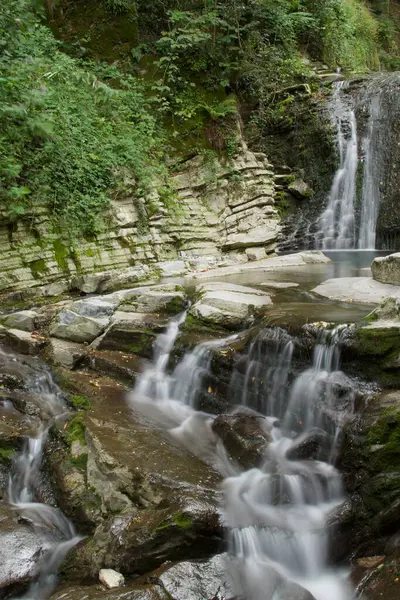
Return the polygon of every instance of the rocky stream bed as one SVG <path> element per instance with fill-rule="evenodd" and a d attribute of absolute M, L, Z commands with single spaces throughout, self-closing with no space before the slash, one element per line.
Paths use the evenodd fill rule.
<path fill-rule="evenodd" d="M 320 296 L 323 278 L 319 273 L 319 287 L 303 285 L 299 274 L 325 268 L 330 260 L 318 251 L 193 274 L 188 280 L 173 280 L 96 295 L 67 296 L 52 304 L 31 306 L 1 315 L 0 337 L 0 597 L 51 600 L 121 599 L 226 600 L 236 597 L 259 598 L 293 600 L 349 599 L 396 600 L 400 592 L 400 475 L 399 284 L 392 272 L 396 258 L 373 266 L 375 280 L 334 283 L 348 288 L 341 302 Z M 103 569 L 111 569 L 124 576 L 125 585 L 111 589 L 98 581 Z M 322 561 L 317 569 L 303 560 L 305 555 Z M 244 286 L 243 273 L 256 283 Z M 113 576 L 103 571 L 101 582 Z M 350 294 L 361 289 L 364 297 Z"/>

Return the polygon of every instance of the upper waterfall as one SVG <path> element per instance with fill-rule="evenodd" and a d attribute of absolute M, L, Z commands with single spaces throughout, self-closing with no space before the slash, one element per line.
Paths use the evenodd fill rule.
<path fill-rule="evenodd" d="M 347 93 L 350 82 L 342 81 L 334 84 L 333 96 L 329 107 L 336 130 L 337 146 L 339 157 L 339 165 L 334 176 L 326 207 L 317 222 L 317 246 L 323 249 L 376 249 L 376 231 L 380 201 L 379 172 L 379 150 L 376 146 L 376 138 L 379 133 L 379 123 L 381 107 L 379 92 L 376 90 L 361 103 L 361 115 L 364 119 L 367 114 L 367 126 L 363 135 L 359 135 L 360 128 L 357 103 L 351 94 Z M 363 183 L 360 191 L 358 179 L 361 173 Z"/>

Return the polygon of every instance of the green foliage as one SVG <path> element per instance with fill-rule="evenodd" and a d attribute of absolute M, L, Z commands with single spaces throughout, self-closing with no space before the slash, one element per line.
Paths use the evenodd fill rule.
<path fill-rule="evenodd" d="M 10 218 L 15 220 L 29 214 L 36 206 L 45 204 L 51 209 L 56 225 L 72 235 L 79 233 L 93 235 L 104 229 L 106 212 L 113 194 L 125 187 L 121 172 L 125 169 L 130 171 L 130 193 L 143 194 L 152 178 L 155 169 L 162 170 L 160 159 L 160 136 L 155 119 L 150 113 L 150 106 L 138 81 L 129 75 L 123 75 L 114 68 L 99 64 L 81 64 L 58 50 L 58 45 L 49 30 L 38 23 L 29 10 L 29 2 L 22 0 L 13 0 L 0 7 L 0 27 L 2 51 L 0 58 L 0 190 L 0 199 Z M 111 77 L 118 87 L 110 86 L 103 82 Z"/>
<path fill-rule="evenodd" d="M 136 8 L 136 4 L 135 0 L 104 0 L 106 7 L 111 13 L 119 15 L 128 13 L 135 12 Z"/>

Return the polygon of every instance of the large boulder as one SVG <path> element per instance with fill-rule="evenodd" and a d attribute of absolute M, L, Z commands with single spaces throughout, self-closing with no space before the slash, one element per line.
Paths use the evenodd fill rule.
<path fill-rule="evenodd" d="M 101 334 L 106 328 L 109 323 L 109 317 L 95 318 L 81 315 L 70 310 L 65 310 L 58 314 L 50 329 L 50 334 L 54 337 L 64 339 L 75 342 L 91 342 Z"/>
<path fill-rule="evenodd" d="M 361 327 L 356 328 L 353 343 L 359 357 L 365 357 L 360 366 L 369 376 L 377 379 L 385 385 L 395 386 L 400 384 L 400 300 L 393 298 L 388 298 L 374 311 L 365 318 Z"/>
<path fill-rule="evenodd" d="M 399 253 L 395 253 L 388 256 L 375 258 L 371 266 L 373 278 L 378 281 L 394 285 L 400 285 L 400 251 Z"/>
<path fill-rule="evenodd" d="M 67 577 L 74 580 L 95 580 L 100 568 L 111 568 L 127 576 L 152 570 L 167 560 L 200 559 L 212 555 L 221 545 L 217 490 L 220 478 L 211 468 L 173 442 L 166 434 L 145 423 L 128 408 L 123 395 L 124 389 L 111 380 L 98 378 L 94 387 L 91 377 L 83 373 L 74 373 L 74 379 L 78 380 L 81 391 L 91 397 L 92 407 L 83 415 L 78 415 L 67 428 L 66 433 L 69 437 L 63 454 L 60 450 L 60 439 L 56 437 L 58 452 L 49 453 L 48 460 L 58 499 L 64 511 L 75 519 L 91 536 L 74 549 L 65 567 Z M 84 458 L 71 457 L 72 447 L 71 440 L 77 440 L 81 443 L 80 453 L 86 453 Z"/>
<path fill-rule="evenodd" d="M 273 302 L 267 292 L 252 288 L 239 285 L 222 282 L 211 282 L 198 287 L 196 291 L 200 298 L 190 310 L 191 314 L 201 320 L 207 323 L 218 325 L 231 329 L 238 328 L 244 324 L 247 318 L 251 316 L 256 310 L 262 309 Z"/>

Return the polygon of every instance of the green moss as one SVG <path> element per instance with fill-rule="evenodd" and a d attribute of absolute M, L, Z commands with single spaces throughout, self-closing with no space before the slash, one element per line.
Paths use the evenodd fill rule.
<path fill-rule="evenodd" d="M 384 355 L 395 350 L 400 351 L 400 344 L 399 327 L 384 327 L 380 328 L 360 327 L 356 332 L 355 341 L 358 351 L 364 354 L 370 354 L 380 356 Z"/>
<path fill-rule="evenodd" d="M 77 416 L 72 419 L 69 423 L 66 430 L 68 442 L 71 444 L 74 441 L 79 441 L 82 445 L 86 445 L 85 434 L 85 425 L 84 421 L 83 412 L 79 412 Z"/>
<path fill-rule="evenodd" d="M 68 250 L 64 244 L 57 238 L 53 243 L 55 259 L 59 267 L 64 271 L 70 272 L 69 271 L 67 259 L 68 257 Z"/>
<path fill-rule="evenodd" d="M 71 464 L 75 467 L 84 472 L 86 472 L 88 458 L 88 454 L 81 454 L 81 455 L 70 459 Z"/>
<path fill-rule="evenodd" d="M 185 303 L 184 298 L 177 296 L 176 296 L 167 303 L 165 307 L 165 311 L 170 314 L 175 314 L 180 312 L 184 310 Z"/>
<path fill-rule="evenodd" d="M 16 451 L 14 448 L 9 447 L 5 447 L 1 448 L 0 446 L 0 463 L 10 464 Z"/>
<path fill-rule="evenodd" d="M 371 427 L 367 435 L 367 442 L 371 451 L 370 467 L 376 471 L 380 472 L 389 471 L 400 471 L 400 410 L 393 407 L 382 412 L 379 418 Z"/>
<path fill-rule="evenodd" d="M 150 333 L 144 332 L 138 334 L 134 342 L 130 343 L 128 348 L 131 353 L 140 355 L 148 353 L 149 348 L 152 344 L 154 339 L 154 333 L 152 332 Z"/>
<path fill-rule="evenodd" d="M 178 512 L 177 514 L 163 522 L 156 527 L 156 531 L 161 531 L 169 528 L 175 526 L 181 529 L 186 529 L 193 525 L 193 521 L 191 517 L 189 517 L 182 512 Z"/>
<path fill-rule="evenodd" d="M 90 408 L 91 408 L 92 404 L 91 400 L 88 397 L 80 395 L 72 395 L 70 399 L 70 400 L 74 407 L 78 410 L 86 410 Z"/>
<path fill-rule="evenodd" d="M 32 275 L 34 279 L 38 279 L 44 274 L 47 272 L 47 267 L 44 259 L 37 259 L 39 260 L 32 261 L 29 265 Z"/>

